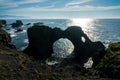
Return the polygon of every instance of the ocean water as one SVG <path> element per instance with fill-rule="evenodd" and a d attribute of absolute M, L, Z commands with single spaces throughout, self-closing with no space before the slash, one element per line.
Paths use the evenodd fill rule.
<path fill-rule="evenodd" d="M 22 50 L 26 48 L 29 42 L 28 41 L 27 32 L 27 28 L 31 27 L 33 25 L 25 25 L 28 23 L 33 23 L 31 24 L 38 22 L 42 22 L 46 25 L 51 26 L 49 27 L 53 28 L 57 27 L 62 29 L 63 30 L 64 30 L 70 26 L 76 25 L 74 26 L 80 26 L 84 32 L 93 42 L 96 41 L 100 41 L 107 47 L 110 43 L 119 42 L 120 42 L 120 19 L 23 19 L 22 21 L 24 25 L 21 28 L 24 30 L 21 32 L 15 33 L 16 29 L 11 28 L 11 25 L 9 25 L 17 20 L 13 19 L 8 19 L 7 22 L 7 26 L 3 27 L 3 29 L 7 31 L 7 32 L 11 34 L 12 39 L 12 43 L 16 46 L 18 50 Z"/>

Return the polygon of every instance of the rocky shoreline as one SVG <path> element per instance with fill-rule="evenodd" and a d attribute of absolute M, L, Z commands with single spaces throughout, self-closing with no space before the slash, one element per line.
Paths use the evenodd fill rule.
<path fill-rule="evenodd" d="M 111 43 L 107 49 L 103 46 L 101 42 L 92 42 L 82 30 L 80 27 L 74 26 L 70 27 L 64 31 L 63 31 L 58 28 L 56 28 L 52 29 L 42 24 L 39 25 L 37 24 L 32 27 L 28 29 L 27 33 L 28 33 L 29 42 L 29 46 L 24 50 L 24 53 L 16 50 L 15 46 L 11 44 L 11 40 L 10 35 L 6 32 L 4 30 L 0 29 L 0 80 L 26 80 L 57 80 L 55 79 L 62 80 L 88 80 L 86 79 L 93 80 L 115 80 L 113 79 L 119 80 L 120 78 L 120 43 Z M 69 60 L 63 65 L 58 67 L 50 66 L 49 66 L 43 62 L 38 61 L 42 59 L 45 60 L 50 57 L 53 52 L 52 47 L 53 42 L 54 42 L 60 38 L 67 38 L 72 41 L 75 47 L 74 54 L 74 58 Z M 83 67 L 84 62 L 83 60 L 90 58 L 88 57 L 92 57 L 94 63 L 92 68 L 87 69 Z M 1 23 L 0 21 L 0 25 L 4 25 Z M 82 66 L 79 65 L 83 64 L 82 65 Z"/>

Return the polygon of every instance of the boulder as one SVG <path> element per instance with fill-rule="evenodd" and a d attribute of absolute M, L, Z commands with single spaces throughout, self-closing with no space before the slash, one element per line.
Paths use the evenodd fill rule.
<path fill-rule="evenodd" d="M 11 26 L 12 24 L 12 28 L 21 27 L 23 24 L 21 20 L 16 20 L 16 23 L 12 23 Z"/>

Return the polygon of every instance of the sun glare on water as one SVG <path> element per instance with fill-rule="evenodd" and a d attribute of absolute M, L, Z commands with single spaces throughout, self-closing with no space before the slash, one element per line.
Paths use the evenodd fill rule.
<path fill-rule="evenodd" d="M 69 26 L 80 26 L 85 33 L 86 34 L 87 34 L 90 39 L 94 40 L 94 41 L 98 39 L 98 37 L 94 37 L 96 34 L 93 33 L 96 31 L 95 25 L 96 27 L 96 20 L 94 19 L 85 19 L 79 18 L 77 19 L 70 19 L 71 22 L 70 22 Z"/>
<path fill-rule="evenodd" d="M 74 26 L 72 25 L 76 26 L 80 26 L 85 32 L 87 30 L 85 29 L 91 28 L 94 24 L 94 19 L 71 19 L 71 24 L 69 25 Z"/>

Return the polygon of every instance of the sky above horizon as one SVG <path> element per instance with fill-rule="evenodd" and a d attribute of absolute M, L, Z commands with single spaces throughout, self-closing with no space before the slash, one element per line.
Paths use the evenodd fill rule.
<path fill-rule="evenodd" d="M 120 18 L 120 0 L 0 0 L 0 17 L 4 18 L 5 17 L 16 17 L 33 18 Z"/>

